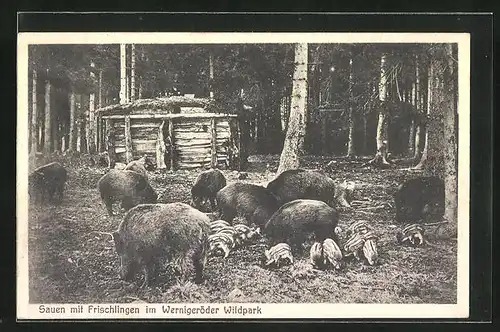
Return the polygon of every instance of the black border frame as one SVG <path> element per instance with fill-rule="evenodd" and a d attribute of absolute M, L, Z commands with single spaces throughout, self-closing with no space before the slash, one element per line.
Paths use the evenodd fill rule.
<path fill-rule="evenodd" d="M 429 319 L 410 320 L 421 322 L 438 322 L 488 321 L 492 319 L 492 197 L 493 169 L 492 164 L 493 70 L 493 16 L 486 14 L 428 14 L 418 13 L 400 14 L 388 13 L 384 14 L 302 13 L 234 13 L 229 14 L 199 13 L 91 13 L 84 14 L 25 12 L 18 14 L 18 32 L 200 32 L 204 31 L 221 32 L 322 32 L 466 32 L 471 34 L 471 146 L 470 183 L 471 187 L 470 246 L 470 318 L 465 320 L 461 319 L 433 320 Z M 1 233 L 1 252 L 11 252 L 10 256 L 1 255 L 2 274 L 6 274 L 10 281 L 1 283 L 0 294 L 4 294 L 0 310 L 0 327 L 5 323 L 16 322 L 16 308 L 15 275 L 16 271 L 15 246 L 15 224 L 4 225 L 5 231 Z M 107 322 L 136 322 L 156 324 L 167 323 L 173 327 L 180 321 L 188 323 L 199 322 L 204 320 L 141 320 L 132 321 L 114 320 L 98 320 L 97 326 Z M 403 319 L 379 319 L 375 320 L 355 319 L 348 322 L 409 322 Z M 5 207 L 13 207 L 10 195 L 2 190 L 2 202 Z M 49 321 L 22 320 L 22 326 L 28 322 L 58 323 L 64 327 L 68 321 L 57 320 Z M 15 90 L 7 95 L 15 108 L 17 95 Z M 231 319 L 223 322 L 242 322 L 248 324 L 256 321 Z M 290 320 L 280 320 L 260 319 L 259 322 L 290 322 Z M 320 322 L 347 322 L 339 319 L 327 319 Z M 319 322 L 316 320 L 300 319 L 299 322 Z M 10 73 L 16 81 L 16 73 L 14 68 Z M 12 241 L 4 241 L 4 235 L 10 236 Z M 213 324 L 221 321 L 205 320 Z M 76 322 L 89 322 L 83 319 Z"/>

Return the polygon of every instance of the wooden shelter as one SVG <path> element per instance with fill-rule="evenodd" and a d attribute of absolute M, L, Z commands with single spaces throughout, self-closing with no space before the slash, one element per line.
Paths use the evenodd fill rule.
<path fill-rule="evenodd" d="M 237 115 L 224 113 L 220 110 L 215 110 L 211 99 L 182 97 L 175 97 L 151 99 L 140 99 L 129 103 L 112 105 L 97 110 L 98 133 L 97 138 L 99 151 L 107 151 L 111 160 L 126 163 L 146 155 L 152 158 L 159 169 L 183 169 L 200 168 L 208 166 L 221 168 L 240 169 L 240 128 Z"/>

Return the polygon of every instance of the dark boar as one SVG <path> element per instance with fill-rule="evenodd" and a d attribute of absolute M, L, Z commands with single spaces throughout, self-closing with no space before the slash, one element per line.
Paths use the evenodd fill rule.
<path fill-rule="evenodd" d="M 437 221 L 443 217 L 444 213 L 444 202 L 445 198 L 444 187 L 444 181 L 437 177 L 432 176 L 430 177 L 419 177 L 411 179 L 400 185 L 397 191 L 394 195 L 394 199 L 396 212 L 396 221 L 400 223 L 424 221 L 424 220 Z"/>
<path fill-rule="evenodd" d="M 112 233 L 115 244 L 116 251 L 120 258 L 121 265 L 120 270 L 120 277 L 129 282 L 142 267 L 145 276 L 143 285 L 151 285 L 155 280 L 160 263 L 165 260 L 178 262 L 182 279 L 186 280 L 189 268 L 194 268 L 195 276 L 195 282 L 200 283 L 203 279 L 203 272 L 207 257 L 209 245 L 208 238 L 210 231 L 210 225 L 209 218 L 201 212 L 184 203 L 172 203 L 168 204 L 145 204 L 137 206 L 128 211 L 118 229 Z"/>
<path fill-rule="evenodd" d="M 335 232 L 338 222 L 338 214 L 336 210 L 324 202 L 316 200 L 301 199 L 289 202 L 283 205 L 270 219 L 265 226 L 263 232 L 266 237 L 270 238 L 273 244 L 284 242 L 288 243 L 296 249 L 308 239 L 309 235 L 314 234 L 314 241 L 322 243 L 327 238 L 331 238 L 338 242 L 337 236 Z"/>
<path fill-rule="evenodd" d="M 221 171 L 214 169 L 210 169 L 199 174 L 195 181 L 193 186 L 191 190 L 192 198 L 192 204 L 195 208 L 199 209 L 205 199 L 210 200 L 212 212 L 216 209 L 216 195 L 219 190 L 226 186 L 226 179 Z"/>
<path fill-rule="evenodd" d="M 34 201 L 43 203 L 47 201 L 60 203 L 63 200 L 65 184 L 68 178 L 66 169 L 58 162 L 53 162 L 35 169 L 29 176 L 28 182 L 29 184 L 29 196 Z"/>
<path fill-rule="evenodd" d="M 261 186 L 245 183 L 237 182 L 228 185 L 222 189 L 217 194 L 217 202 L 222 219 L 232 223 L 232 220 L 238 215 L 244 217 L 248 222 L 256 224 L 258 226 L 264 226 L 272 215 L 279 207 L 277 200 L 267 189 Z"/>
<path fill-rule="evenodd" d="M 335 183 L 330 177 L 320 172 L 300 169 L 286 170 L 273 180 L 268 183 L 267 187 L 277 199 L 280 205 L 298 199 L 309 199 L 322 201 L 335 208 Z"/>
<path fill-rule="evenodd" d="M 150 185 L 145 177 L 136 172 L 128 170 L 120 170 L 112 169 L 98 180 L 98 186 L 101 197 L 108 211 L 109 215 L 113 215 L 112 206 L 114 202 L 121 202 L 121 205 L 126 211 L 139 204 L 151 203 L 150 204 L 156 203 L 157 199 L 157 195 L 155 191 Z"/>
<path fill-rule="evenodd" d="M 146 159 L 147 158 L 143 157 L 138 160 L 134 160 L 127 164 L 125 168 L 123 169 L 136 172 L 142 175 L 146 178 L 149 176 L 147 176 L 146 165 Z"/>

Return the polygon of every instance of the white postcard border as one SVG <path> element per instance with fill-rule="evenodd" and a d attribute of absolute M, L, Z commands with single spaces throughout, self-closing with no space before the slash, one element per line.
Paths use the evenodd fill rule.
<path fill-rule="evenodd" d="M 466 33 L 148 33 L 18 33 L 18 51 L 17 74 L 18 83 L 17 98 L 18 103 L 17 120 L 17 185 L 16 202 L 17 224 L 17 319 L 110 319 L 121 318 L 136 319 L 140 318 L 157 319 L 191 319 L 210 318 L 217 319 L 240 318 L 260 319 L 275 318 L 315 318 L 319 319 L 328 318 L 465 318 L 469 316 L 469 194 L 470 136 L 470 35 Z M 277 304 L 256 303 L 212 304 L 116 304 L 122 308 L 139 308 L 140 314 L 82 313 L 70 313 L 70 308 L 79 304 L 43 304 L 47 307 L 66 309 L 64 314 L 48 313 L 40 313 L 40 304 L 29 304 L 28 251 L 28 207 L 27 203 L 28 143 L 28 44 L 102 44 L 131 43 L 149 44 L 172 43 L 184 44 L 237 43 L 297 43 L 297 42 L 320 43 L 458 43 L 459 92 L 458 105 L 459 122 L 458 139 L 459 146 L 458 159 L 458 201 L 457 304 L 351 304 L 331 303 Z M 162 306 L 169 306 L 177 308 L 210 308 L 208 313 L 188 314 L 167 315 L 163 313 Z M 260 308 L 261 313 L 244 315 L 240 314 L 225 314 L 223 308 L 230 305 L 243 308 Z M 115 304 L 82 304 L 82 311 L 88 310 L 89 306 L 107 308 Z M 156 309 L 156 314 L 146 313 L 146 307 Z M 219 314 L 210 314 L 213 308 L 219 308 Z"/>

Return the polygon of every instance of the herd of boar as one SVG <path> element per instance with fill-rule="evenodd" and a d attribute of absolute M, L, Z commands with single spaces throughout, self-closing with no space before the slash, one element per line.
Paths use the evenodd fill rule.
<path fill-rule="evenodd" d="M 266 238 L 270 246 L 263 254 L 264 266 L 288 264 L 293 264 L 293 256 L 304 251 L 306 242 L 312 238 L 313 243 L 310 249 L 311 264 L 317 268 L 341 268 L 343 257 L 353 256 L 373 266 L 377 261 L 377 236 L 367 221 L 354 222 L 347 230 L 348 239 L 340 249 L 338 236 L 342 231 L 338 226 L 339 221 L 334 180 L 322 172 L 299 169 L 285 171 L 265 186 L 239 182 L 227 183 L 224 174 L 215 168 L 200 173 L 192 186 L 190 204 L 178 202 L 165 204 L 157 202 L 157 194 L 148 181 L 145 157 L 130 163 L 123 169 L 111 169 L 98 180 L 97 188 L 109 215 L 113 215 L 113 203 L 119 203 L 126 213 L 117 230 L 111 233 L 120 262 L 120 277 L 125 280 L 132 280 L 139 270 L 144 272 L 144 285 L 151 285 L 158 275 L 158 270 L 166 262 L 174 262 L 184 280 L 193 270 L 196 283 L 203 281 L 203 272 L 208 256 L 219 256 L 227 257 L 231 250 L 262 237 Z M 444 213 L 444 181 L 436 177 L 417 177 L 402 184 L 394 195 L 397 223 L 414 223 L 398 235 L 398 241 L 421 244 L 423 229 L 417 223 L 431 219 L 440 219 Z M 68 176 L 66 169 L 59 163 L 53 162 L 36 169 L 29 176 L 29 189 L 30 199 L 36 202 L 60 203 Z M 205 213 L 200 210 L 209 203 L 212 213 Z"/>

